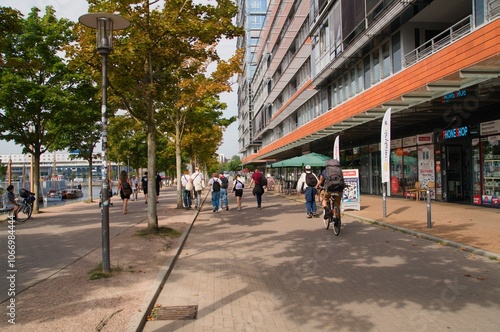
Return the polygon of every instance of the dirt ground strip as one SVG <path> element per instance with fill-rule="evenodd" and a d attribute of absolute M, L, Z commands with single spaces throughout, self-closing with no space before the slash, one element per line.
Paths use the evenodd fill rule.
<path fill-rule="evenodd" d="M 136 235 L 138 231 L 145 229 L 145 223 L 140 223 L 123 232 L 110 240 L 110 248 L 112 277 L 95 280 L 89 280 L 89 272 L 98 267 L 101 262 L 102 257 L 100 248 L 96 249 L 53 276 L 37 284 L 16 296 L 16 325 L 8 324 L 5 310 L 0 325 L 1 331 L 126 331 L 131 317 L 142 310 L 146 296 L 154 294 L 153 283 L 158 273 L 169 257 L 174 255 L 180 238 L 164 238 L 157 236 L 142 237 Z M 182 233 L 188 225 L 184 223 L 173 223 L 165 225 Z"/>

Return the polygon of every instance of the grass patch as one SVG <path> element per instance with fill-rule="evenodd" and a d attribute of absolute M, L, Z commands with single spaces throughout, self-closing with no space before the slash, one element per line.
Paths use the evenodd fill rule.
<path fill-rule="evenodd" d="M 102 271 L 102 263 L 99 263 L 97 267 L 92 270 L 88 273 L 90 281 L 91 280 L 96 280 L 105 278 L 109 278 L 111 275 L 111 273 L 107 273 Z"/>
<path fill-rule="evenodd" d="M 115 267 L 117 268 L 111 268 L 111 273 L 103 272 L 102 267 L 102 263 L 99 263 L 95 268 L 91 270 L 88 274 L 90 280 L 96 280 L 100 279 L 109 278 L 111 277 L 113 272 L 122 272 L 123 270 L 124 269 L 120 266 Z"/>
<path fill-rule="evenodd" d="M 157 228 L 149 229 L 145 229 L 137 231 L 135 235 L 138 236 L 146 238 L 149 237 L 154 236 L 167 237 L 176 238 L 182 235 L 181 234 L 180 232 L 174 229 L 167 227 L 159 227 Z"/>
<path fill-rule="evenodd" d="M 496 256 L 489 256 L 490 261 L 491 260 L 495 260 L 496 262 L 497 258 Z"/>

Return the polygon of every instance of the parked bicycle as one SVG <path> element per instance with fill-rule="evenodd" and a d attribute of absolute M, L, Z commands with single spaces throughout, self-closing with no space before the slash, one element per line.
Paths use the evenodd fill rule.
<path fill-rule="evenodd" d="M 342 195 L 342 192 L 332 192 L 330 197 L 327 202 L 327 205 L 328 211 L 331 211 L 330 215 L 328 219 L 323 219 L 325 229 L 328 230 L 331 224 L 333 223 L 333 227 L 332 227 L 334 235 L 338 236 L 340 232 L 341 226 L 341 214 L 340 207 L 335 204 L 334 197 L 341 195 Z"/>
<path fill-rule="evenodd" d="M 17 213 L 17 221 L 20 222 L 24 222 L 30 218 L 32 214 L 33 210 L 33 203 L 36 199 L 35 194 L 23 188 L 21 188 L 19 194 L 20 192 L 20 197 L 23 198 L 23 199 Z"/>

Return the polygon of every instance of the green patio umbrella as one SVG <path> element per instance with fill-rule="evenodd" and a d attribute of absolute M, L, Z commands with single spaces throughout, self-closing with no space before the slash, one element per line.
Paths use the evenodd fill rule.
<path fill-rule="evenodd" d="M 314 167 L 318 167 L 325 166 L 328 159 L 332 159 L 331 157 L 313 152 L 311 153 L 276 162 L 270 165 L 273 168 L 296 167 L 301 167 L 307 165 L 313 166 Z"/>

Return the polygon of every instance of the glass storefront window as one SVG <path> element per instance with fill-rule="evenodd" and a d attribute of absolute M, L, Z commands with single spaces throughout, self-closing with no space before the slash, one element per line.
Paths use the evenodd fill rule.
<path fill-rule="evenodd" d="M 495 135 L 481 139 L 481 147 L 483 158 L 483 174 L 482 172 L 483 180 L 482 204 L 500 208 L 500 135 Z"/>
<path fill-rule="evenodd" d="M 472 182 L 473 180 L 473 204 L 481 205 L 481 172 L 480 153 L 480 149 L 479 140 L 480 139 L 476 138 L 472 140 L 472 159 L 473 177 Z"/>
<path fill-rule="evenodd" d="M 411 147 L 409 148 L 398 148 L 391 151 L 391 191 L 391 195 L 403 195 L 407 188 L 413 188 L 417 180 L 418 182 L 418 172 L 417 151 L 416 147 Z"/>

